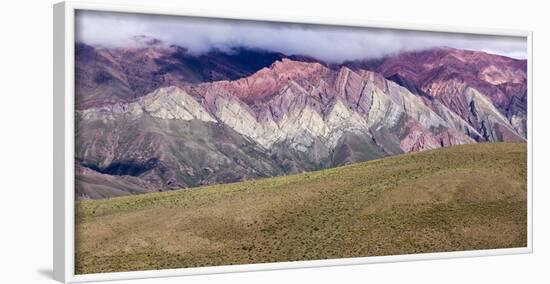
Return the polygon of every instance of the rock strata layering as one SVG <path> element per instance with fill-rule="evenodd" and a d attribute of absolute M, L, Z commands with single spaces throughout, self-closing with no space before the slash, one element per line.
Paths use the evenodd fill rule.
<path fill-rule="evenodd" d="M 137 47 L 118 50 L 77 45 L 77 97 L 76 132 L 77 198 L 100 198 L 236 181 L 323 169 L 397 154 L 471 143 L 505 141 L 526 141 L 526 72 L 524 62 L 478 52 L 443 49 L 403 54 L 384 60 L 375 67 L 361 61 L 334 66 L 313 60 L 294 60 L 285 55 L 256 51 L 245 51 L 264 60 L 243 72 L 226 72 L 227 76 L 197 80 L 189 74 L 183 76 L 182 66 L 176 73 L 166 69 L 162 81 L 154 76 L 147 82 L 132 82 L 160 68 L 165 60 L 187 66 L 192 57 L 178 58 L 175 53 L 186 53 L 176 46 L 166 47 L 159 42 L 137 37 Z M 122 63 L 121 58 L 128 61 L 138 56 L 145 62 L 141 73 Z M 212 62 L 226 62 L 225 66 L 239 66 L 225 55 Z M 211 70 L 203 66 L 202 72 L 224 73 L 215 67 Z"/>

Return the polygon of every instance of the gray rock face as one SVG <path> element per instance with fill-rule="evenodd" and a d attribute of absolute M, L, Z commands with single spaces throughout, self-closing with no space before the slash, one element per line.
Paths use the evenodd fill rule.
<path fill-rule="evenodd" d="M 76 125 L 77 194 L 78 198 L 99 198 L 236 181 L 316 170 L 384 157 L 390 155 L 482 141 L 496 141 L 525 140 L 525 134 L 521 127 L 523 117 L 516 110 L 510 115 L 499 110 L 486 95 L 472 87 L 467 88 L 456 101 L 463 103 L 468 111 L 458 114 L 454 105 L 436 100 L 428 100 L 372 71 L 350 69 L 345 66 L 335 71 L 317 63 L 300 62 L 284 59 L 247 77 L 231 81 L 220 81 L 176 87 L 164 87 L 129 102 L 116 102 L 77 111 Z"/>

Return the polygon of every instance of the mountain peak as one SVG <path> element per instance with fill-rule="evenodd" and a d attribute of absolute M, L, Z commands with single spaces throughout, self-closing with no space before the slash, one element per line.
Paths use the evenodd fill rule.
<path fill-rule="evenodd" d="M 277 80 L 286 82 L 292 80 L 297 80 L 297 81 L 317 78 L 321 78 L 331 71 L 330 69 L 317 62 L 307 62 L 292 60 L 287 58 L 283 58 L 274 62 L 269 68 L 264 68 L 267 70 L 261 70 L 257 74 L 257 76 L 262 76 L 268 73 Z"/>
<path fill-rule="evenodd" d="M 114 174 L 109 177 L 135 192 L 187 187 L 308 171 L 408 152 L 469 143 L 503 141 L 525 141 L 527 134 L 526 68 L 517 61 L 489 55 L 443 49 L 405 53 L 376 62 L 324 66 L 322 62 L 306 62 L 281 54 L 241 49 L 231 54 L 215 52 L 197 55 L 148 37 L 135 37 L 135 47 L 101 50 L 82 44 L 76 44 L 78 106 L 83 106 L 81 97 L 88 99 L 77 115 L 77 162 L 91 170 L 78 172 L 85 177 L 100 174 Z"/>
<path fill-rule="evenodd" d="M 326 68 L 326 67 L 319 63 L 315 62 L 309 62 L 294 60 L 287 58 L 283 58 L 280 60 L 278 60 L 273 63 L 270 68 L 275 71 L 286 72 L 290 71 L 295 72 L 306 69 L 308 70 L 312 70 L 317 69 L 317 70 Z"/>
<path fill-rule="evenodd" d="M 294 81 L 300 82 L 303 81 L 314 82 L 330 73 L 330 69 L 318 63 L 296 61 L 285 58 L 274 62 L 270 67 L 265 67 L 248 77 L 233 81 L 216 82 L 214 83 L 243 99 L 244 101 L 251 102 L 257 99 L 269 96 L 275 93 L 282 87 L 286 86 L 289 82 Z"/>

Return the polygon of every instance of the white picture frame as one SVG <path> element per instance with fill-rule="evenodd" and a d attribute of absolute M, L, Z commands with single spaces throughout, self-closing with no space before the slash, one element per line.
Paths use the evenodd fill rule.
<path fill-rule="evenodd" d="M 271 270 L 346 265 L 455 258 L 531 253 L 533 249 L 532 227 L 533 167 L 533 146 L 532 41 L 533 33 L 528 31 L 468 28 L 440 25 L 433 26 L 402 23 L 373 22 L 366 20 L 334 19 L 312 17 L 305 15 L 298 17 L 265 14 L 227 13 L 216 11 L 192 11 L 174 7 L 144 6 L 122 5 L 113 0 L 109 3 L 101 3 L 74 1 L 66 1 L 54 5 L 54 279 L 65 283 L 148 278 L 265 270 Z M 527 247 L 468 251 L 366 257 L 339 259 L 238 265 L 128 272 L 75 275 L 75 228 L 74 207 L 75 203 L 74 182 L 74 117 L 75 111 L 74 90 L 74 42 L 75 10 L 89 10 L 186 16 L 269 21 L 361 27 L 370 27 L 459 33 L 526 37 L 528 48 L 528 123 L 528 164 Z"/>

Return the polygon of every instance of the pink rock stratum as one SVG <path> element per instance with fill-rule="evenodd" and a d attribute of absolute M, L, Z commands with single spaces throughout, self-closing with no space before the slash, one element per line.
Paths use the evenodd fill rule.
<path fill-rule="evenodd" d="M 305 57 L 293 57 L 278 53 L 243 49 L 229 55 L 218 51 L 196 56 L 177 46 L 166 46 L 158 40 L 138 37 L 125 48 L 94 47 L 82 44 L 77 45 L 77 133 L 76 137 L 77 193 L 78 198 L 100 198 L 137 193 L 236 181 L 321 169 L 403 153 L 470 143 L 504 141 L 525 141 L 527 134 L 527 86 L 526 61 L 479 52 L 443 48 L 399 54 L 377 62 L 359 61 L 336 65 Z"/>

